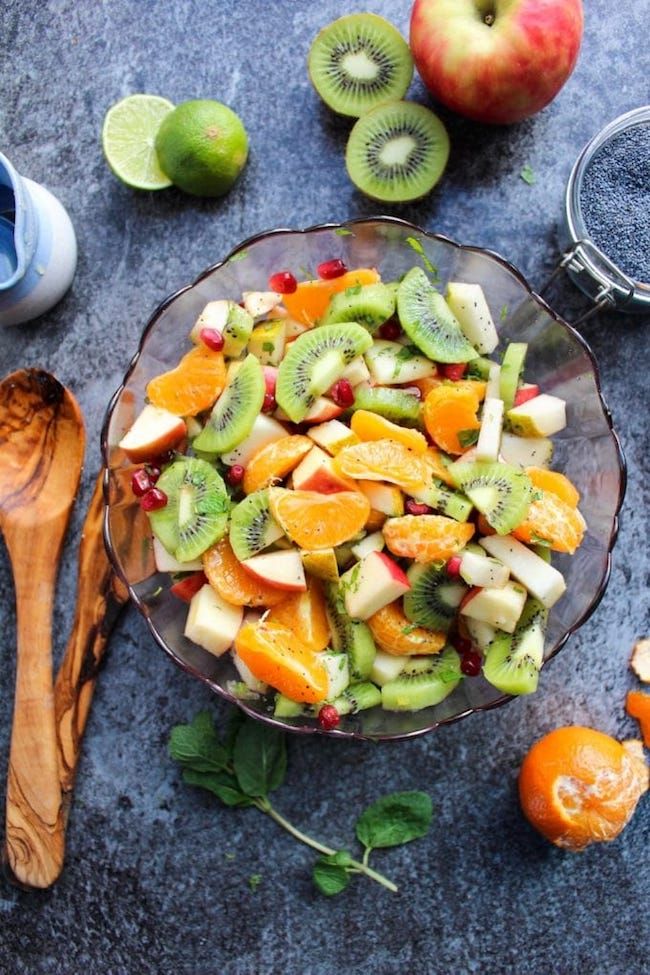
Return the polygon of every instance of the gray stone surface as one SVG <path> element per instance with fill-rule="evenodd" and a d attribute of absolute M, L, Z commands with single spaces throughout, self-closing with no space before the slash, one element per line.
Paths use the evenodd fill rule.
<path fill-rule="evenodd" d="M 625 690 L 634 684 L 626 665 L 631 642 L 648 629 L 647 499 L 648 322 L 607 314 L 586 325 L 629 462 L 629 485 L 609 591 L 595 614 L 546 671 L 539 694 L 409 743 L 379 746 L 318 740 L 290 741 L 290 772 L 277 804 L 304 827 L 333 845 L 349 843 L 355 816 L 364 804 L 390 789 L 423 787 L 435 798 L 436 825 L 428 839 L 377 858 L 401 887 L 397 896 L 362 881 L 332 902 L 315 895 L 308 878 L 312 856 L 254 811 L 229 811 L 182 785 L 164 750 L 169 727 L 207 705 L 224 720 L 227 708 L 174 668 L 155 646 L 135 610 L 124 614 L 97 690 L 68 835 L 67 866 L 55 890 L 33 894 L 0 885 L 0 973 L 16 975 L 140 975 L 166 972 L 234 975 L 427 972 L 615 975 L 650 972 L 649 868 L 650 803 L 643 803 L 622 839 L 575 857 L 548 846 L 523 821 L 516 798 L 516 770 L 530 743 L 555 726 L 578 721 L 624 737 L 637 731 L 622 709 Z M 68 207 L 79 237 L 80 261 L 72 290 L 56 309 L 35 324 L 0 332 L 1 373 L 37 363 L 72 387 L 85 412 L 89 442 L 84 480 L 62 566 L 55 619 L 56 653 L 60 654 L 73 615 L 77 532 L 99 463 L 98 435 L 104 409 L 156 304 L 248 235 L 277 224 L 298 227 L 382 210 L 356 193 L 344 174 L 343 153 L 347 129 L 321 106 L 306 80 L 305 53 L 317 28 L 351 9 L 341 0 L 310 4 L 279 0 L 267 2 L 3 0 L 0 18 L 0 146 L 21 172 L 49 186 Z M 505 254 L 539 286 L 556 262 L 564 183 L 578 150 L 607 120 L 648 100 L 647 0 L 589 0 L 583 52 L 576 72 L 554 104 L 536 118 L 509 129 L 491 129 L 448 117 L 453 150 L 447 175 L 429 200 L 392 211 L 465 242 L 491 247 Z M 221 202 L 197 201 L 174 191 L 136 195 L 113 179 L 103 159 L 98 139 L 104 113 L 118 98 L 135 91 L 156 92 L 172 99 L 215 96 L 241 113 L 251 137 L 251 161 L 233 192 Z M 10 728 L 15 616 L 9 566 L 3 550 L 0 554 L 0 626 L 6 648 L 0 659 L 0 753 L 6 761 Z M 565 281 L 555 289 L 555 306 L 570 318 L 585 308 L 583 298 Z M 410 3 L 373 0 L 368 7 L 387 16 L 406 33 Z M 538 179 L 531 188 L 518 175 L 528 163 Z M 263 877 L 255 893 L 247 883 L 255 872 Z M 417 81 L 411 94 L 427 101 Z"/>

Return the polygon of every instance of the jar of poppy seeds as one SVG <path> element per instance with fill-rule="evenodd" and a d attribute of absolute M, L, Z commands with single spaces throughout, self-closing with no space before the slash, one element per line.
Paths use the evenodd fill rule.
<path fill-rule="evenodd" d="M 606 305 L 627 313 L 650 313 L 650 105 L 629 112 L 612 121 L 585 146 L 574 165 L 567 186 L 565 201 L 565 234 L 569 246 L 561 263 L 573 281 L 596 304 L 589 315 Z"/>

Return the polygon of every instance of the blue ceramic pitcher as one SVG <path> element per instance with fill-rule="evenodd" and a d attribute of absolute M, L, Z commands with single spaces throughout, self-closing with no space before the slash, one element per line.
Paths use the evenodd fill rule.
<path fill-rule="evenodd" d="M 75 233 L 68 214 L 56 197 L 42 186 L 18 174 L 7 158 L 0 152 L 0 325 L 15 325 L 34 319 L 55 305 L 69 288 L 76 268 L 77 252 Z"/>

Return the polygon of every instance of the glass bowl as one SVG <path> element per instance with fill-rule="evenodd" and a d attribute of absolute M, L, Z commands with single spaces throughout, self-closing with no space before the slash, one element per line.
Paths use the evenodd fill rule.
<path fill-rule="evenodd" d="M 194 282 L 162 302 L 149 320 L 123 382 L 110 402 L 101 435 L 105 468 L 105 538 L 111 561 L 145 619 L 155 640 L 177 665 L 252 716 L 290 731 L 319 733 L 319 725 L 311 718 L 276 719 L 265 702 L 234 700 L 226 684 L 237 676 L 228 654 L 219 659 L 187 640 L 183 634 L 187 606 L 169 593 L 169 577 L 156 571 L 149 539 L 148 522 L 130 488 L 131 466 L 117 445 L 144 405 L 146 383 L 155 375 L 176 365 L 187 346 L 188 332 L 204 305 L 215 298 L 239 298 L 243 290 L 265 290 L 270 273 L 288 268 L 301 277 L 311 276 L 318 263 L 340 257 L 348 267 L 375 266 L 386 280 L 393 280 L 420 263 L 442 283 L 453 279 L 481 284 L 491 307 L 502 339 L 528 342 L 528 378 L 567 401 L 567 426 L 555 439 L 554 465 L 574 482 L 582 495 L 581 508 L 589 527 L 583 543 L 574 556 L 555 555 L 554 562 L 567 578 L 567 592 L 550 612 L 546 641 L 545 662 L 557 653 L 571 635 L 594 611 L 606 588 L 625 484 L 625 461 L 600 389 L 596 360 L 583 338 L 534 293 L 520 272 L 497 254 L 475 247 L 461 245 L 396 218 L 382 217 L 314 227 L 301 231 L 278 229 L 245 240 L 222 262 L 206 270 Z M 468 715 L 502 705 L 511 699 L 479 677 L 464 680 L 441 704 L 418 712 L 396 713 L 376 708 L 343 718 L 331 736 L 391 740 L 420 735 Z M 538 693 L 545 693 L 543 676 Z"/>

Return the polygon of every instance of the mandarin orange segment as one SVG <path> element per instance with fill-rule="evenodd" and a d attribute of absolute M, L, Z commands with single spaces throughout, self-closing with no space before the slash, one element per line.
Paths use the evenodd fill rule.
<path fill-rule="evenodd" d="M 326 603 L 322 587 L 316 579 L 309 579 L 307 591 L 293 594 L 270 610 L 266 620 L 286 626 L 309 651 L 318 652 L 326 648 L 330 639 L 330 631 L 326 611 Z"/>
<path fill-rule="evenodd" d="M 242 486 L 245 493 L 248 494 L 282 480 L 292 471 L 313 447 L 313 441 L 308 437 L 300 435 L 288 435 L 268 444 L 255 453 L 246 467 Z"/>
<path fill-rule="evenodd" d="M 424 400 L 423 417 L 427 431 L 437 446 L 448 453 L 456 455 L 462 454 L 468 447 L 461 444 L 457 435 L 464 431 L 480 430 L 480 423 L 477 417 L 480 401 L 476 390 L 463 381 L 455 384 L 441 385 L 431 391 Z"/>
<path fill-rule="evenodd" d="M 387 519 L 387 515 L 380 511 L 371 508 L 366 522 L 364 527 L 367 534 L 372 534 L 382 528 Z"/>
<path fill-rule="evenodd" d="M 637 719 L 639 723 L 644 743 L 646 747 L 650 748 L 650 694 L 640 691 L 628 691 L 626 699 L 626 709 L 628 714 L 632 717 Z"/>
<path fill-rule="evenodd" d="M 350 424 L 352 430 L 362 442 L 376 441 L 386 439 L 399 443 L 418 454 L 423 454 L 427 449 L 427 441 L 423 434 L 414 429 L 403 427 L 375 413 L 360 409 L 353 412 Z"/>
<path fill-rule="evenodd" d="M 347 541 L 363 530 L 370 512 L 370 505 L 366 497 L 360 492 L 340 492 L 328 495 L 312 491 L 294 491 L 281 488 L 269 488 L 269 503 L 272 515 L 281 526 L 289 538 L 303 549 L 310 550 L 335 547 Z"/>
<path fill-rule="evenodd" d="M 149 400 L 154 406 L 166 409 L 177 415 L 194 416 L 212 406 L 222 392 L 226 382 L 226 371 L 223 355 L 202 345 L 194 348 L 183 357 L 175 368 L 152 379 L 146 387 L 146 393 Z"/>
<path fill-rule="evenodd" d="M 327 697 L 328 678 L 325 666 L 313 652 L 307 649 L 290 629 L 276 622 L 267 620 L 244 624 L 235 638 L 235 651 L 257 679 L 263 681 L 293 700 L 302 703 L 315 703 Z"/>
<path fill-rule="evenodd" d="M 341 450 L 332 461 L 337 472 L 353 478 L 384 481 L 395 484 L 407 491 L 417 490 L 427 478 L 428 470 L 420 455 L 401 444 L 389 439 L 383 439 L 354 445 Z"/>
<path fill-rule="evenodd" d="M 431 390 L 443 384 L 444 380 L 439 374 L 410 381 L 409 385 L 418 388 L 421 394 L 421 399 L 424 400 Z"/>
<path fill-rule="evenodd" d="M 224 538 L 206 551 L 202 557 L 204 571 L 210 584 L 225 601 L 235 606 L 270 607 L 286 599 L 286 591 L 268 585 L 254 577 L 243 568 L 234 553 L 227 538 Z"/>
<path fill-rule="evenodd" d="M 632 815 L 639 798 L 648 788 L 648 769 L 645 763 L 611 737 L 589 728 L 571 726 L 557 729 L 533 745 L 522 763 L 519 778 L 519 794 L 523 811 L 530 823 L 555 845 L 573 851 L 582 850 L 592 842 L 615 840 Z"/>
<path fill-rule="evenodd" d="M 455 488 L 455 484 L 449 472 L 447 464 L 445 464 L 445 455 L 435 447 L 428 447 L 422 458 L 425 462 L 429 470 L 430 475 L 440 480 L 444 483 Z M 451 463 L 451 458 L 446 459 Z"/>
<path fill-rule="evenodd" d="M 529 544 L 546 543 L 554 551 L 573 554 L 582 542 L 586 526 L 584 519 L 578 509 L 569 505 L 557 495 L 548 491 L 542 491 L 542 497 L 532 502 L 524 521 L 513 530 L 512 534 L 521 541 Z"/>
<path fill-rule="evenodd" d="M 376 269 L 361 268 L 349 271 L 337 278 L 326 280 L 319 279 L 300 282 L 295 292 L 283 295 L 283 302 L 291 317 L 301 323 L 312 326 L 323 316 L 332 295 L 358 285 L 374 284 L 380 281 L 380 277 Z"/>
<path fill-rule="evenodd" d="M 568 477 L 558 472 L 538 467 L 528 467 L 524 470 L 535 487 L 543 491 L 547 491 L 557 495 L 560 499 L 573 508 L 577 507 L 580 500 L 580 494 Z"/>
<path fill-rule="evenodd" d="M 400 599 L 387 605 L 371 616 L 367 621 L 377 645 L 386 652 L 393 655 L 429 655 L 439 653 L 446 643 L 446 634 L 432 631 L 412 624 L 403 613 Z"/>
<path fill-rule="evenodd" d="M 445 561 L 464 547 L 474 534 L 473 524 L 461 523 L 442 515 L 406 515 L 398 518 L 389 518 L 382 528 L 387 547 L 394 555 L 410 558 L 421 564 L 439 560 Z"/>

